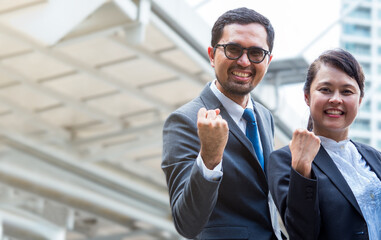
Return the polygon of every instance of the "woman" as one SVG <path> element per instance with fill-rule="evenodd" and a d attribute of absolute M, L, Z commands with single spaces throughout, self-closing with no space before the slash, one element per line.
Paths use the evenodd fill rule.
<path fill-rule="evenodd" d="M 305 101 L 310 109 L 310 118 L 308 130 L 299 129 L 295 131 L 289 145 L 272 153 L 269 160 L 268 171 L 269 187 L 275 202 L 281 215 L 291 240 L 297 239 L 342 240 L 360 239 L 381 240 L 381 153 L 366 145 L 352 141 L 348 137 L 348 130 L 356 116 L 364 94 L 364 76 L 360 65 L 350 53 L 340 49 L 326 51 L 310 65 L 304 87 Z"/>

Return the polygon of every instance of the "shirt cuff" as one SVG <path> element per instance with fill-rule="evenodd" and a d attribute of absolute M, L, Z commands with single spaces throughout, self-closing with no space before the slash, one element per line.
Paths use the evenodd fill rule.
<path fill-rule="evenodd" d="M 210 181 L 219 181 L 221 178 L 223 174 L 222 169 L 222 159 L 221 162 L 212 170 L 208 169 L 205 165 L 203 160 L 200 154 L 198 154 L 198 156 L 196 160 L 196 163 L 200 170 L 204 178 Z"/>

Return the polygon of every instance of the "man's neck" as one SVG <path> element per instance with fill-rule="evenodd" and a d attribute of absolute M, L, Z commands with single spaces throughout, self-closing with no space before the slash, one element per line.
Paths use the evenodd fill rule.
<path fill-rule="evenodd" d="M 215 83 L 217 87 L 218 90 L 228 98 L 230 99 L 239 105 L 244 109 L 245 109 L 247 105 L 250 98 L 250 94 L 243 95 L 239 95 L 233 94 L 226 92 L 223 88 L 219 83 L 218 81 L 215 81 Z"/>

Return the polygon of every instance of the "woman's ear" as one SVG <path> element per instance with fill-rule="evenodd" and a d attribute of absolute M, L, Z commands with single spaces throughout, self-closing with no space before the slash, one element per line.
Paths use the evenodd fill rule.
<path fill-rule="evenodd" d="M 213 49 L 210 45 L 210 47 L 208 47 L 208 54 L 211 66 L 214 68 L 215 67 L 214 60 L 214 55 L 215 51 L 214 53 L 214 47 Z"/>
<path fill-rule="evenodd" d="M 304 94 L 304 99 L 308 107 L 309 105 L 310 107 L 310 98 L 309 100 L 310 96 L 308 94 Z"/>
<path fill-rule="evenodd" d="M 361 105 L 363 97 L 360 97 L 359 101 L 359 105 Z"/>

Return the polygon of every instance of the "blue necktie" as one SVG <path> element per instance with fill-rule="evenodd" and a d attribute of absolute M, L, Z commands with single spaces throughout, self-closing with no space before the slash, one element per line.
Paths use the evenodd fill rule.
<path fill-rule="evenodd" d="M 244 110 L 243 117 L 247 122 L 246 131 L 246 135 L 249 139 L 251 142 L 253 146 L 259 162 L 263 170 L 264 168 L 264 163 L 263 152 L 260 146 L 259 138 L 259 134 L 257 124 L 254 115 L 253 111 L 248 108 Z"/>

